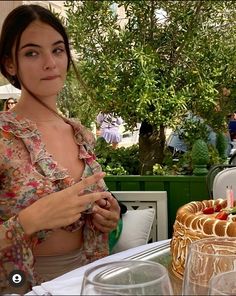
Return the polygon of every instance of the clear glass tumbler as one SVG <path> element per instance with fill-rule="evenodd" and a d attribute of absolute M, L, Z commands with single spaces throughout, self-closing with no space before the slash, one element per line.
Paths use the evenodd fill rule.
<path fill-rule="evenodd" d="M 236 270 L 234 271 L 232 271 L 221 273 L 211 278 L 209 286 L 209 295 L 236 295 Z"/>
<path fill-rule="evenodd" d="M 183 283 L 183 289 L 182 291 L 183 295 L 208 295 L 209 291 L 209 283 L 212 277 L 213 277 L 220 273 L 235 270 L 236 262 L 236 238 L 209 238 L 205 239 L 201 239 L 190 244 L 188 252 L 187 260 L 185 265 L 185 269 Z"/>
<path fill-rule="evenodd" d="M 86 271 L 84 275 L 81 291 L 81 295 L 173 295 L 172 287 L 170 281 L 167 270 L 165 267 L 158 263 L 148 261 L 126 260 L 118 261 L 102 264 L 91 268 Z"/>

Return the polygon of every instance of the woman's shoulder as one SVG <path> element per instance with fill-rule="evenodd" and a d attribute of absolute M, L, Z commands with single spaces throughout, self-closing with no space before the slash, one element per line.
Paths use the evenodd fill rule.
<path fill-rule="evenodd" d="M 8 111 L 0 111 L 0 119 L 3 120 L 8 119 L 12 117 L 12 112 Z"/>
<path fill-rule="evenodd" d="M 13 112 L 7 111 L 1 111 L 0 114 L 0 131 L 3 132 L 7 132 L 11 131 L 11 127 L 14 126 L 15 119 L 12 113 Z"/>
<path fill-rule="evenodd" d="M 14 112 L 10 110 L 8 111 L 1 111 L 0 114 L 0 131 L 2 132 L 11 133 L 18 137 L 22 137 L 31 136 L 34 131 L 36 130 L 36 126 L 30 121 L 19 116 Z"/>
<path fill-rule="evenodd" d="M 21 118 L 18 114 L 11 110 L 7 111 L 0 111 L 0 118 L 1 122 L 9 122 L 14 123 L 18 125 L 23 123 L 25 126 L 25 122 L 28 121 L 22 117 Z"/>
<path fill-rule="evenodd" d="M 86 145 L 90 146 L 92 148 L 94 147 L 96 143 L 96 139 L 95 136 L 91 130 L 82 124 L 80 120 L 76 118 L 72 118 L 65 120 L 70 124 L 71 124 L 74 130 L 75 134 L 75 136 L 80 143 Z"/>

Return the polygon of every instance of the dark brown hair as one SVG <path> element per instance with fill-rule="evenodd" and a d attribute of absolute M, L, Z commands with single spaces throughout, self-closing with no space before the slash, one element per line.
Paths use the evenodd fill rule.
<path fill-rule="evenodd" d="M 17 68 L 17 73 L 15 76 L 11 76 L 7 71 L 5 67 L 5 62 L 7 58 L 14 58 L 18 69 L 18 59 L 17 54 L 21 37 L 25 29 L 34 21 L 38 20 L 42 22 L 47 24 L 56 30 L 63 38 L 68 59 L 67 71 L 69 68 L 71 63 L 72 65 L 78 80 L 86 92 L 88 92 L 88 89 L 83 81 L 79 72 L 72 60 L 69 43 L 68 36 L 64 27 L 59 19 L 49 10 L 41 6 L 33 4 L 28 5 L 22 5 L 17 7 L 9 13 L 4 22 L 2 28 L 0 40 L 0 70 L 3 76 L 5 76 L 12 85 L 21 90 L 21 85 L 23 85 L 27 90 L 36 100 L 49 109 L 55 113 L 57 113 L 49 107 L 42 101 L 40 100 L 27 88 L 25 86 L 21 80 Z M 16 51 L 12 52 L 14 44 L 15 46 L 15 50 Z"/>
<path fill-rule="evenodd" d="M 19 75 L 12 76 L 6 71 L 5 64 L 6 58 L 13 58 L 12 53 L 18 67 L 18 59 L 17 54 L 19 46 L 21 36 L 25 29 L 34 21 L 38 20 L 49 25 L 55 29 L 63 38 L 68 59 L 68 69 L 71 62 L 71 55 L 69 45 L 68 37 L 65 29 L 58 18 L 49 10 L 41 6 L 32 4 L 30 5 L 22 5 L 17 7 L 9 13 L 5 20 L 3 24 L 2 29 L 0 40 L 0 70 L 3 75 L 8 79 L 10 83 L 14 85 L 16 88 L 21 89 L 21 83 Z M 12 49 L 15 44 L 15 51 L 13 54 Z"/>
<path fill-rule="evenodd" d="M 11 108 L 8 107 L 9 103 L 10 100 L 14 102 L 16 105 L 17 101 L 15 98 L 11 97 L 9 97 L 9 98 L 5 100 L 4 104 L 3 111 L 7 111 Z"/>

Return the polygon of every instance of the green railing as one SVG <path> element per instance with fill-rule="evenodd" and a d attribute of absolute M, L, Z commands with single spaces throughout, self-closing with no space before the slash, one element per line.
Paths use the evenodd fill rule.
<path fill-rule="evenodd" d="M 110 190 L 117 191 L 167 191 L 168 203 L 168 233 L 169 239 L 172 235 L 173 224 L 175 220 L 176 212 L 179 207 L 191 201 L 203 200 L 209 198 L 208 195 L 206 183 L 206 176 L 107 176 L 105 179 L 107 185 Z"/>

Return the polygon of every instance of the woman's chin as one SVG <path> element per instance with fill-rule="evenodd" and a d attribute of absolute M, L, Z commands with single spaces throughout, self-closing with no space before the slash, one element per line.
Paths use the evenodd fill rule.
<path fill-rule="evenodd" d="M 45 89 L 43 90 L 45 91 L 41 91 L 37 93 L 35 93 L 35 95 L 41 98 L 48 97 L 56 97 L 60 92 L 62 90 L 63 86 L 58 87 Z"/>

